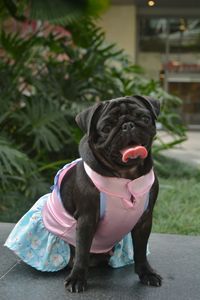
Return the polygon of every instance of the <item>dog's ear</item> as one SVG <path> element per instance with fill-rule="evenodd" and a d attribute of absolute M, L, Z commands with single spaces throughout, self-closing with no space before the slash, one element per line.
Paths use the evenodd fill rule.
<path fill-rule="evenodd" d="M 90 134 L 90 130 L 91 130 L 94 124 L 93 122 L 95 118 L 95 117 L 101 108 L 102 107 L 102 103 L 100 102 L 101 103 L 97 103 L 81 112 L 77 115 L 75 119 L 80 129 L 85 133 Z"/>
<path fill-rule="evenodd" d="M 151 111 L 155 119 L 157 119 L 160 112 L 160 101 L 157 100 L 151 97 L 147 96 L 139 96 L 138 95 L 134 96 L 134 97 L 141 100 Z"/>

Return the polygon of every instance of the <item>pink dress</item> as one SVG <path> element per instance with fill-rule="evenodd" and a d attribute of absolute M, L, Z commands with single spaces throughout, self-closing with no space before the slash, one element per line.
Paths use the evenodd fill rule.
<path fill-rule="evenodd" d="M 111 177 L 103 177 L 94 171 L 84 162 L 84 167 L 87 174 L 100 192 L 101 202 L 101 206 L 104 205 L 104 215 L 100 220 L 99 224 L 92 243 L 91 250 L 92 253 L 105 253 L 110 251 L 127 233 L 131 231 L 143 213 L 148 199 L 149 191 L 154 181 L 154 174 L 152 170 L 146 175 L 132 181 L 128 179 Z M 47 202 L 43 210 L 43 221 L 46 228 L 52 233 L 58 236 L 70 244 L 75 246 L 76 236 L 76 221 L 64 208 L 59 198 L 58 190 L 54 188 L 50 198 Z M 71 165 L 69 169 L 65 169 L 59 174 L 58 186 L 59 188 L 63 177 L 73 165 Z"/>
<path fill-rule="evenodd" d="M 11 249 L 27 263 L 40 270 L 45 271 L 56 271 L 66 266 L 70 258 L 70 253 L 69 244 L 75 246 L 76 234 L 76 220 L 65 210 L 60 197 L 60 186 L 63 178 L 66 173 L 77 164 L 79 159 L 62 168 L 57 174 L 54 181 L 54 187 L 52 193 L 42 196 L 30 210 L 17 224 L 6 241 L 5 245 Z M 149 200 L 149 192 L 154 181 L 154 172 L 152 170 L 147 174 L 132 181 L 128 179 L 112 177 L 105 177 L 97 173 L 84 162 L 84 167 L 86 172 L 100 193 L 100 220 L 92 244 L 90 253 L 105 253 L 115 249 L 113 257 L 111 257 L 111 265 L 115 267 L 122 266 L 133 262 L 133 257 L 131 241 L 130 232 L 138 221 L 147 207 Z"/>

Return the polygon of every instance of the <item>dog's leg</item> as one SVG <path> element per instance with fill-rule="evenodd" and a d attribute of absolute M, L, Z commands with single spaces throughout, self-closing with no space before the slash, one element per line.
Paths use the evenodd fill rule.
<path fill-rule="evenodd" d="M 155 270 L 153 270 L 148 261 L 146 256 L 147 246 L 148 239 L 151 231 L 151 227 L 152 223 L 151 221 L 152 217 L 150 215 L 149 217 L 141 226 L 137 227 L 132 231 L 132 235 L 134 248 L 135 271 L 138 275 L 142 284 L 156 286 L 161 286 L 162 282 L 162 280 L 161 276 L 157 274 Z"/>
<path fill-rule="evenodd" d="M 85 290 L 87 286 L 87 276 L 89 261 L 89 254 L 96 227 L 97 221 L 95 217 L 90 215 L 83 215 L 78 218 L 77 223 L 76 238 L 76 242 L 75 255 L 74 264 L 71 272 L 65 281 L 65 286 L 68 291 L 73 292 L 81 292 Z"/>
<path fill-rule="evenodd" d="M 154 205 L 157 197 L 158 191 L 158 183 L 157 179 L 156 179 L 151 191 L 150 195 L 149 206 L 148 210 L 146 211 L 139 222 L 132 231 L 132 235 L 134 250 L 135 271 L 138 275 L 142 284 L 156 286 L 161 286 L 162 282 L 162 277 L 158 274 L 156 272 L 150 265 L 147 259 L 146 255 L 147 249 L 147 245 L 151 230 L 152 226 L 152 214 Z"/>

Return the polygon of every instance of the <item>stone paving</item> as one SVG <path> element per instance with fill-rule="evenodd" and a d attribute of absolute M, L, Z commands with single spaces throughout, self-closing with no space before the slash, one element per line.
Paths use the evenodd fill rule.
<path fill-rule="evenodd" d="M 179 160 L 197 167 L 200 168 L 200 131 L 188 131 L 187 134 L 187 140 L 184 142 L 176 146 L 172 149 L 169 149 L 165 151 L 162 151 L 162 154 Z M 171 140 L 170 136 L 165 132 L 161 131 L 157 134 L 161 137 L 166 141 L 170 142 Z"/>
<path fill-rule="evenodd" d="M 12 228 L 14 224 L 0 223 L 0 300 L 7 300 L 83 300 L 101 300 L 105 299 L 112 300 L 116 299 L 131 300 L 196 300 L 200 299 L 200 237 L 184 236 L 164 234 L 152 234 L 150 238 L 150 248 L 151 252 L 149 259 L 155 269 L 157 269 L 163 278 L 163 283 L 162 287 L 147 287 L 140 284 L 137 275 L 134 273 L 132 265 L 124 268 L 112 269 L 108 267 L 100 268 L 94 268 L 90 270 L 88 282 L 88 289 L 85 293 L 77 294 L 72 294 L 65 292 L 63 283 L 64 279 L 68 272 L 67 270 L 54 273 L 45 273 L 37 271 L 22 262 L 9 250 L 2 245 Z"/>

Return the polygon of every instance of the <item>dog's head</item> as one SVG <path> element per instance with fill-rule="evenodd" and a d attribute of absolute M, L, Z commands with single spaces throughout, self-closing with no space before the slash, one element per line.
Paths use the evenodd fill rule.
<path fill-rule="evenodd" d="M 85 133 L 87 137 L 87 142 L 95 158 L 102 163 L 117 170 L 120 168 L 130 168 L 139 165 L 149 156 L 153 139 L 156 133 L 156 129 L 155 122 L 160 110 L 160 106 L 158 101 L 149 97 L 139 96 L 128 96 L 98 103 L 89 108 L 77 115 L 76 121 L 79 126 Z"/>

